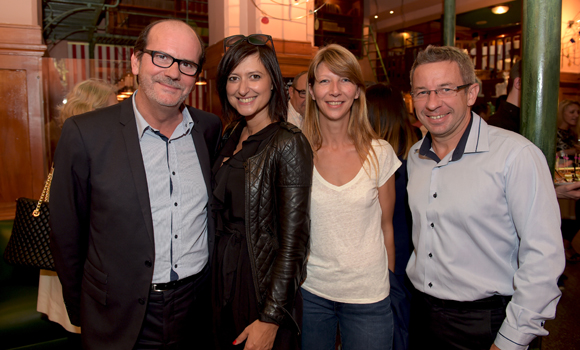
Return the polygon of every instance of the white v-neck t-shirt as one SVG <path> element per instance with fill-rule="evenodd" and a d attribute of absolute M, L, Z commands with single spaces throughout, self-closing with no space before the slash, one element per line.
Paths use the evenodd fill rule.
<path fill-rule="evenodd" d="M 332 301 L 357 304 L 373 303 L 385 299 L 389 294 L 390 289 L 387 256 L 381 224 L 382 213 L 378 197 L 378 188 L 385 184 L 401 164 L 390 144 L 383 140 L 373 140 L 372 145 L 378 160 L 378 172 L 371 160 L 372 152 L 367 158 L 357 175 L 349 182 L 341 186 L 334 185 L 326 181 L 314 166 L 311 200 L 311 248 L 307 264 L 307 277 L 302 287 L 306 290 L 318 296 Z"/>

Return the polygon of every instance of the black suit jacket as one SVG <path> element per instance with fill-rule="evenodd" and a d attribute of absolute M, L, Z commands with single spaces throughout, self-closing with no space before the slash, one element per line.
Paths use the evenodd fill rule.
<path fill-rule="evenodd" d="M 130 98 L 119 104 L 71 118 L 65 122 L 55 155 L 55 168 L 50 197 L 51 225 L 51 245 L 57 272 L 62 283 L 65 302 L 72 324 L 81 325 L 85 345 L 95 349 L 132 349 L 144 319 L 153 272 L 155 254 L 152 217 L 145 170 L 142 159 L 136 122 Z M 211 198 L 211 161 L 218 144 L 221 131 L 221 122 L 215 115 L 188 107 L 194 123 L 192 137 L 200 163 L 209 198 Z M 214 229 L 208 206 L 208 238 L 210 257 L 213 250 Z"/>

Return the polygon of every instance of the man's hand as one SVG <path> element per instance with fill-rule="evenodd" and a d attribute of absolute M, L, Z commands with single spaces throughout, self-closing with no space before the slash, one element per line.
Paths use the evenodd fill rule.
<path fill-rule="evenodd" d="M 499 348 L 494 344 L 493 343 L 490 349 L 491 350 L 502 350 Z"/>
<path fill-rule="evenodd" d="M 245 329 L 236 339 L 233 344 L 236 345 L 241 344 L 245 340 L 246 342 L 244 350 L 268 350 L 272 349 L 279 326 L 275 324 L 263 322 L 259 320 L 256 320 Z"/>
<path fill-rule="evenodd" d="M 558 198 L 565 199 L 572 199 L 576 200 L 580 199 L 580 182 L 575 182 L 567 184 L 561 185 L 556 186 L 556 193 Z"/>

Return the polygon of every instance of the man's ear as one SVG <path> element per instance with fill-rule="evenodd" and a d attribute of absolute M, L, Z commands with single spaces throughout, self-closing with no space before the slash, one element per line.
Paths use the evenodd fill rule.
<path fill-rule="evenodd" d="M 516 77 L 514 80 L 514 88 L 518 89 L 516 90 L 521 90 L 521 77 Z"/>
<path fill-rule="evenodd" d="M 134 52 L 131 56 L 131 65 L 132 73 L 137 76 L 139 73 L 141 62 L 140 58 L 137 58 L 137 57 Z"/>
<path fill-rule="evenodd" d="M 475 104 L 477 97 L 479 93 L 479 86 L 478 82 L 473 84 L 467 88 L 467 105 L 471 107 Z"/>

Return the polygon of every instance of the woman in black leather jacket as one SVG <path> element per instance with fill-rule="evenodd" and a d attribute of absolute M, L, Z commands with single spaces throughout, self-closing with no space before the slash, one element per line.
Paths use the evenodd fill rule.
<path fill-rule="evenodd" d="M 215 250 L 213 261 L 213 300 L 216 346 L 220 349 L 298 349 L 300 345 L 300 333 L 302 298 L 299 287 L 305 278 L 305 265 L 309 236 L 309 206 L 313 164 L 311 147 L 299 129 L 285 122 L 287 110 L 287 99 L 271 36 L 256 34 L 248 36 L 238 35 L 224 39 L 225 54 L 218 67 L 217 86 L 224 118 L 227 125 L 220 153 L 215 162 L 213 170 L 215 184 L 213 210 L 217 225 Z"/>

